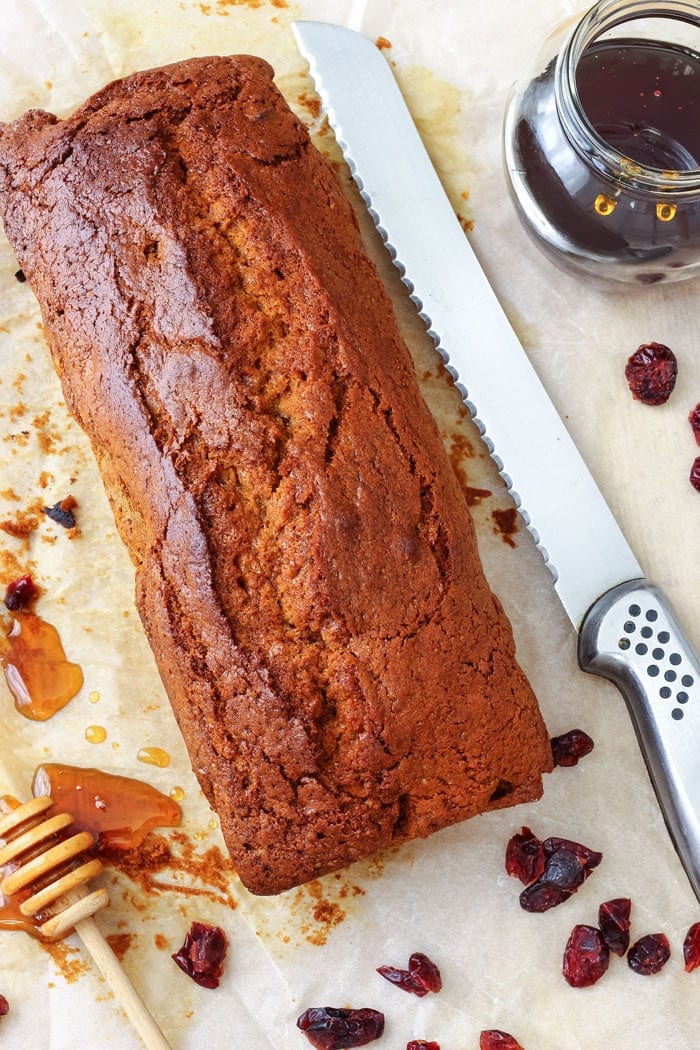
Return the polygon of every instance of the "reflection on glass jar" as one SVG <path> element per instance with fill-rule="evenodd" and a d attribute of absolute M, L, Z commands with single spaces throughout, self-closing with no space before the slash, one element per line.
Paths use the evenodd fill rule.
<path fill-rule="evenodd" d="M 517 212 L 531 235 L 553 260 L 571 270 L 610 280 L 646 284 L 685 279 L 700 274 L 700 5 L 697 0 L 667 0 L 658 4 L 639 0 L 601 0 L 576 24 L 568 23 L 553 32 L 513 88 L 507 109 L 504 136 L 506 170 Z"/>

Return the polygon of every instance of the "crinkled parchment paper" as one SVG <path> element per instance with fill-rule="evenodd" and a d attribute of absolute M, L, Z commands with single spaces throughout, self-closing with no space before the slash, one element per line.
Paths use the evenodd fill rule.
<path fill-rule="evenodd" d="M 0 789 L 26 798 L 33 767 L 51 759 L 139 776 L 165 791 L 184 789 L 182 830 L 195 856 L 181 870 L 157 872 L 155 890 L 108 870 L 112 904 L 97 920 L 107 934 L 122 934 L 123 963 L 176 1048 L 304 1047 L 294 1019 L 308 1005 L 371 1006 L 385 1011 L 388 1027 L 380 1045 L 402 1050 L 409 1038 L 435 1039 L 446 1050 L 473 1049 L 482 1028 L 505 1028 L 529 1050 L 697 1049 L 700 1038 L 700 974 L 684 974 L 680 943 L 700 910 L 668 839 L 622 700 L 611 686 L 577 671 L 574 635 L 554 595 L 548 573 L 526 533 L 519 529 L 512 549 L 495 528 L 492 510 L 509 506 L 507 498 L 393 273 L 381 260 L 427 394 L 453 456 L 474 487 L 492 490 L 474 509 L 486 569 L 514 624 L 520 660 L 533 681 L 552 734 L 580 725 L 596 739 L 595 752 L 576 769 L 554 771 L 540 803 L 479 818 L 274 899 L 254 899 L 226 872 L 219 829 L 196 784 L 134 609 L 131 565 L 118 540 L 87 442 L 67 415 L 43 340 L 38 311 L 29 287 L 15 281 L 16 263 L 4 238 L 0 245 L 0 521 L 13 520 L 39 499 L 48 505 L 70 493 L 78 499 L 79 538 L 45 521 L 23 542 L 0 532 L 2 584 L 28 568 L 46 590 L 38 611 L 59 628 L 68 656 L 82 665 L 86 684 L 78 696 L 48 723 L 31 723 L 19 716 L 1 685 Z M 0 118 L 9 120 L 33 105 L 65 114 L 106 81 L 129 72 L 195 55 L 244 51 L 260 54 L 275 65 L 280 87 L 329 148 L 332 138 L 316 118 L 312 90 L 289 30 L 294 17 L 324 18 L 384 37 L 397 77 L 455 206 L 514 326 L 648 573 L 666 589 L 697 645 L 700 584 L 700 498 L 686 481 L 696 451 L 685 416 L 700 397 L 696 285 L 605 293 L 553 269 L 527 241 L 507 200 L 500 160 L 500 125 L 508 87 L 525 57 L 551 26 L 573 12 L 564 0 L 491 0 L 487 5 L 448 0 L 266 2 L 261 0 L 3 0 L 0 45 Z M 53 955 L 21 934 L 0 933 L 0 991 L 10 1001 L 10 1015 L 0 1021 L 0 1046 L 47 1050 L 101 1046 L 130 1050 L 141 1045 L 73 937 Z M 574 923 L 596 924 L 599 902 L 622 894 L 633 899 L 633 937 L 664 930 L 672 943 L 672 959 L 660 975 L 643 979 L 616 958 L 596 988 L 570 990 L 559 973 L 563 947 Z M 504 843 L 522 823 L 541 834 L 576 838 L 604 852 L 603 864 L 568 903 L 544 915 L 528 915 L 518 907 L 518 884 L 503 872 Z M 200 990 L 168 958 L 194 918 L 224 925 L 232 942 L 225 977 L 218 991 Z M 631 400 L 622 374 L 626 358 L 639 344 L 653 339 L 673 346 L 681 363 L 677 389 L 668 405 L 653 410 Z M 442 967 L 444 991 L 419 1001 L 391 987 L 373 972 L 383 962 L 402 966 L 416 949 L 427 953 Z M 165 769 L 143 764 L 135 756 L 146 746 L 161 746 L 172 758 Z M 88 725 L 103 725 L 108 738 L 97 746 L 84 739 Z"/>

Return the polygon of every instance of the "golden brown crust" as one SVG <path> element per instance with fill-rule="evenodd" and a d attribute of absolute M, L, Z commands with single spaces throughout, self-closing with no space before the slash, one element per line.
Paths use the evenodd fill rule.
<path fill-rule="evenodd" d="M 380 280 L 364 253 L 354 216 L 336 177 L 274 87 L 270 67 L 258 58 L 197 59 L 136 75 L 108 86 L 65 122 L 35 111 L 3 129 L 0 139 L 1 208 L 20 263 L 37 295 L 67 402 L 92 441 L 121 534 L 136 565 L 138 607 L 201 784 L 216 810 L 240 877 L 255 893 L 277 892 L 395 842 L 426 834 L 491 807 L 537 797 L 552 757 L 534 696 L 516 663 L 510 626 L 482 574 L 469 512 L 417 383 Z"/>

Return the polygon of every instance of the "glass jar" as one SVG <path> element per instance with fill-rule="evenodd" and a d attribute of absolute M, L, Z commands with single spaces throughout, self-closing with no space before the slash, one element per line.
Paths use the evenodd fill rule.
<path fill-rule="evenodd" d="M 608 280 L 646 284 L 682 280 L 700 274 L 700 3 L 696 0 L 669 0 L 653 3 L 642 0 L 601 0 L 579 21 L 565 23 L 551 33 L 512 89 L 507 109 L 504 132 L 505 165 L 512 197 L 524 227 L 552 260 L 568 269 Z"/>

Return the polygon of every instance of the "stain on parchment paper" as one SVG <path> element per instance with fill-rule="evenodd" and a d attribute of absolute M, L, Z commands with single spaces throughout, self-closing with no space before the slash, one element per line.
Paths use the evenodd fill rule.
<path fill-rule="evenodd" d="M 257 933 L 271 953 L 279 954 L 283 947 L 295 948 L 305 943 L 320 947 L 326 944 L 333 930 L 351 916 L 353 909 L 353 901 L 364 896 L 366 892 L 360 884 L 343 872 L 338 872 L 319 879 L 313 880 L 283 894 L 273 900 L 265 898 L 265 908 L 258 910 L 254 899 L 247 909 L 253 913 Z"/>
<path fill-rule="evenodd" d="M 502 300 L 503 308 L 513 328 L 516 332 L 521 343 L 527 349 L 535 348 L 541 346 L 543 341 L 542 333 L 535 324 L 531 323 L 514 305 L 507 300 Z"/>
<path fill-rule="evenodd" d="M 125 955 L 138 940 L 137 935 L 130 933 L 117 933 L 107 935 L 105 939 L 120 962 L 123 960 Z"/>
<path fill-rule="evenodd" d="M 51 956 L 57 971 L 67 983 L 74 983 L 90 971 L 90 965 L 85 956 L 79 949 L 61 941 L 54 943 L 41 943 L 41 948 Z"/>
<path fill-rule="evenodd" d="M 469 187 L 479 169 L 478 163 L 465 147 L 460 117 L 471 105 L 470 95 L 436 76 L 427 68 L 420 66 L 410 66 L 405 68 L 393 67 L 399 86 L 430 157 L 463 228 L 471 230 L 475 222 L 469 208 Z"/>
<path fill-rule="evenodd" d="M 233 865 L 218 846 L 212 846 L 203 851 L 198 850 L 183 832 L 175 832 L 169 837 L 152 833 L 138 849 L 130 851 L 103 850 L 100 855 L 105 864 L 122 874 L 138 887 L 138 893 L 133 893 L 126 887 L 122 888 L 123 896 L 138 911 L 147 913 L 166 891 L 188 897 L 202 897 L 233 909 L 239 904 L 232 890 L 237 883 Z M 115 873 L 112 880 L 116 884 L 121 882 Z"/>
<path fill-rule="evenodd" d="M 495 523 L 493 532 L 500 533 L 504 543 L 514 549 L 517 545 L 512 536 L 517 532 L 519 521 L 519 517 L 515 507 L 500 509 L 496 509 L 492 511 L 492 517 Z"/>

